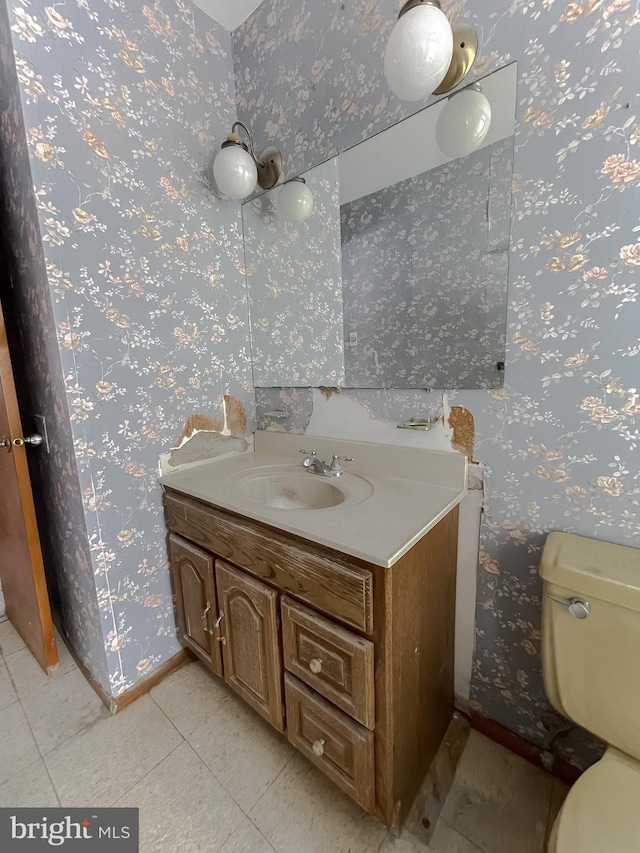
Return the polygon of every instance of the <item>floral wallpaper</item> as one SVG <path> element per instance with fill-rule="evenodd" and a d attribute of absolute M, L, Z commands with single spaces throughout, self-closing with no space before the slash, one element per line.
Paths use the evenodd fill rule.
<path fill-rule="evenodd" d="M 345 340 L 356 333 L 357 345 L 345 347 L 346 387 L 353 388 L 489 388 L 502 386 L 505 351 L 505 325 L 513 146 L 512 137 L 342 206 L 342 250 Z"/>
<path fill-rule="evenodd" d="M 313 212 L 305 222 L 287 222 L 278 211 L 279 186 L 242 205 L 246 272 L 250 311 L 254 385 L 267 387 L 283 385 L 344 385 L 343 310 L 338 160 L 334 158 L 316 167 L 304 176 L 314 198 Z"/>
<path fill-rule="evenodd" d="M 45 414 L 50 452 L 46 456 L 40 451 L 28 453 L 30 472 L 49 591 L 55 618 L 77 652 L 103 687 L 109 686 L 107 666 L 76 462 L 74 458 L 72 434 L 35 200 L 6 5 L 0 5 L 0 219 L 10 285 L 3 290 L 3 309 L 9 337 L 18 332 L 12 357 L 16 374 L 21 413 Z M 30 425 L 25 421 L 25 433 Z"/>
<path fill-rule="evenodd" d="M 254 414 L 239 203 L 214 199 L 199 175 L 236 117 L 230 35 L 189 2 L 173 0 L 134 4 L 111 0 L 84 0 L 51 6 L 37 0 L 9 0 L 11 27 L 40 225 L 84 515 L 110 693 L 116 697 L 178 651 L 166 549 L 161 490 L 157 480 L 159 454 L 172 446 L 188 416 L 220 414 L 223 394 L 231 394 L 246 406 L 251 430 Z M 86 606 L 76 618 L 89 623 L 95 618 Z"/>
<path fill-rule="evenodd" d="M 550 747 L 556 727 L 544 693 L 540 657 L 541 593 L 538 566 L 546 534 L 554 528 L 631 546 L 640 542 L 638 453 L 640 349 L 639 243 L 640 122 L 636 113 L 639 9 L 631 0 L 529 0 L 444 2 L 449 19 L 470 21 L 478 30 L 481 52 L 472 72 L 477 78 L 516 59 L 518 63 L 518 102 L 509 275 L 505 387 L 453 392 L 451 402 L 467 407 L 476 417 L 476 458 L 489 466 L 478 581 L 477 630 L 471 707 L 537 744 Z M 396 0 L 348 0 L 334 5 L 304 0 L 267 0 L 233 36 L 239 113 L 261 139 L 279 138 L 290 170 L 302 171 L 390 124 L 417 107 L 399 103 L 386 87 L 382 72 L 384 47 L 400 5 Z M 553 739 L 553 748 L 575 764 L 586 765 L 598 754 L 592 738 L 573 730 Z M 372 403 L 392 412 L 403 405 L 407 392 L 378 391 Z M 424 394 L 424 408 L 430 407 L 434 395 Z"/>

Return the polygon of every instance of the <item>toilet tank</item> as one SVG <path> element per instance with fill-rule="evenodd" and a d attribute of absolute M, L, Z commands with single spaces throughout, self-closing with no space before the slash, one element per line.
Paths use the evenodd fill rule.
<path fill-rule="evenodd" d="M 640 760 L 640 550 L 563 533 L 550 533 L 545 544 L 540 570 L 543 581 L 542 645 L 544 683 L 550 701 L 558 711 L 628 755 Z M 565 603 L 574 598 L 586 603 L 587 609 L 578 604 L 570 610 Z"/>

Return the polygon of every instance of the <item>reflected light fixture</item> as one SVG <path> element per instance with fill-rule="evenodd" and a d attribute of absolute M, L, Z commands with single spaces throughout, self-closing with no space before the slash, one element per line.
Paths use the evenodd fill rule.
<path fill-rule="evenodd" d="M 309 218 L 313 210 L 314 202 L 313 195 L 304 178 L 297 177 L 285 183 L 280 191 L 278 198 L 278 206 L 281 216 L 289 221 L 296 222 L 304 222 Z"/>
<path fill-rule="evenodd" d="M 233 124 L 231 132 L 213 161 L 213 175 L 218 188 L 223 194 L 237 200 L 241 200 L 251 195 L 259 187 L 264 190 L 271 189 L 278 181 L 282 173 L 282 155 L 276 146 L 268 146 L 256 157 L 252 135 L 244 123 L 238 121 Z M 245 142 L 239 134 L 235 132 L 237 128 L 243 128 L 249 142 Z"/>
<path fill-rule="evenodd" d="M 449 97 L 439 115 L 436 127 L 436 142 L 442 153 L 449 157 L 455 158 L 467 156 L 477 149 L 485 139 L 490 129 L 492 112 L 489 100 L 483 93 L 479 84 L 475 83 Z"/>
<path fill-rule="evenodd" d="M 440 0 L 407 0 L 400 10 L 397 22 L 390 35 L 384 58 L 384 71 L 389 86 L 394 94 L 403 100 L 412 102 L 425 100 L 432 94 L 442 94 L 455 88 L 470 70 L 477 52 L 477 38 L 474 29 L 464 24 L 452 28 L 441 8 Z"/>

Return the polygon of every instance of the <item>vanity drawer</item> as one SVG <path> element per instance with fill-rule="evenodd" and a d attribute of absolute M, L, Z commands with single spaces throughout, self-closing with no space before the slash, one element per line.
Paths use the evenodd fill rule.
<path fill-rule="evenodd" d="M 190 498 L 169 492 L 165 496 L 165 512 L 169 530 L 180 535 L 253 575 L 304 602 L 311 603 L 325 613 L 368 634 L 373 632 L 373 610 L 372 606 L 373 578 L 371 571 L 336 555 L 327 554 L 315 548 L 288 538 L 271 529 L 229 514 Z"/>
<path fill-rule="evenodd" d="M 374 751 L 374 737 L 373 733 L 359 725 L 288 673 L 285 673 L 285 690 L 288 738 L 291 743 L 334 782 L 365 809 L 371 812 L 374 808 L 375 794 Z"/>
<path fill-rule="evenodd" d="M 374 728 L 375 716 L 374 671 L 374 644 L 340 627 L 292 600 L 285 598 L 281 604 L 283 643 L 285 667 L 295 675 L 370 730 Z"/>

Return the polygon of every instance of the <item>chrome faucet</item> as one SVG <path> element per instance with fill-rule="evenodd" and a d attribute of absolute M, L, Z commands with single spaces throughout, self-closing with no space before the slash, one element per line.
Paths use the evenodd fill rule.
<path fill-rule="evenodd" d="M 341 477 L 345 472 L 340 462 L 350 462 L 354 460 L 348 457 L 333 455 L 331 463 L 318 459 L 314 450 L 311 451 L 302 450 L 298 451 L 305 456 L 300 465 L 313 473 L 328 477 Z"/>

